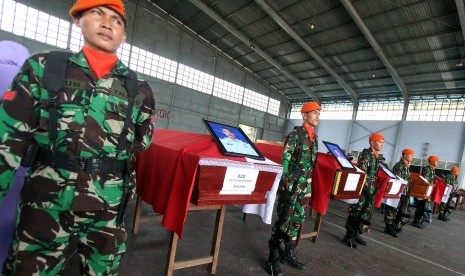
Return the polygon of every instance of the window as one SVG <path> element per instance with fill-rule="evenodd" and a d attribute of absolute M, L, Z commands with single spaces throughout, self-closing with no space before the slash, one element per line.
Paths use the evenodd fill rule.
<path fill-rule="evenodd" d="M 130 68 L 144 74 L 158 78 L 167 81 L 171 82 L 175 82 L 176 71 L 178 63 L 169 59 L 160 56 L 140 48 L 133 46 L 132 49 L 130 63 Z"/>
<path fill-rule="evenodd" d="M 25 37 L 50 45 L 62 48 L 67 48 L 68 36 L 70 27 L 70 23 L 67 21 L 29 7 L 11 0 L 0 0 L 0 29 L 12 33 L 16 35 Z"/>
<path fill-rule="evenodd" d="M 181 85 L 207 94 L 212 94 L 213 85 L 214 81 L 214 76 L 208 74 L 187 66 L 180 64 L 177 77 L 176 82 Z"/>
<path fill-rule="evenodd" d="M 300 111 L 304 103 L 293 103 L 291 107 L 291 110 L 290 119 L 302 119 L 301 113 Z"/>
<path fill-rule="evenodd" d="M 360 101 L 357 113 L 357 117 L 356 120 L 401 120 L 402 118 L 403 107 L 404 105 L 403 101 L 395 100 L 391 100 L 389 101 Z"/>
<path fill-rule="evenodd" d="M 279 114 L 280 103 L 279 101 L 272 98 L 269 98 L 268 111 L 268 113 L 278 116 Z"/>
<path fill-rule="evenodd" d="M 268 99 L 270 98 L 266 96 L 253 91 L 248 89 L 245 89 L 244 97 L 243 101 L 243 105 L 246 106 L 265 112 L 267 111 Z"/>
<path fill-rule="evenodd" d="M 465 117 L 465 98 L 447 99 L 424 99 L 412 100 L 409 104 L 406 121 L 448 121 L 463 122 Z"/>
<path fill-rule="evenodd" d="M 351 102 L 337 102 L 335 103 L 323 103 L 321 104 L 322 110 L 320 117 L 320 119 L 331 120 L 352 120 L 353 110 L 353 106 Z"/>
<path fill-rule="evenodd" d="M 216 78 L 213 91 L 213 95 L 218 97 L 224 99 L 237 103 L 241 104 L 242 102 L 244 91 L 244 87 L 240 86 L 224 80 Z"/>

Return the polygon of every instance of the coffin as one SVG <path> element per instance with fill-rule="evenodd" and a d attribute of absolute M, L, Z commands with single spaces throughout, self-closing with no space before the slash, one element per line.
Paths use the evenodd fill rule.
<path fill-rule="evenodd" d="M 407 186 L 407 182 L 405 180 L 401 179 L 400 180 L 396 179 L 390 179 L 386 187 L 384 198 L 400 198 L 401 195 L 403 191 Z"/>
<path fill-rule="evenodd" d="M 260 170 L 256 181 L 254 190 L 249 194 L 244 194 L 239 191 L 234 195 L 235 191 L 230 191 L 227 195 L 221 192 L 223 189 L 227 167 L 199 165 L 198 172 L 196 176 L 191 202 L 197 205 L 210 205 L 221 204 L 225 205 L 230 204 L 262 204 L 267 202 L 266 193 L 271 190 L 277 176 L 277 173 L 268 171 Z"/>
<path fill-rule="evenodd" d="M 411 191 L 410 195 L 415 198 L 422 199 L 430 199 L 434 186 L 434 184 L 429 183 L 426 179 L 419 174 L 417 173 L 411 173 L 411 177 L 409 182 L 409 186 L 411 190 Z"/>
<path fill-rule="evenodd" d="M 341 168 L 341 169 L 337 170 L 335 176 L 331 193 L 331 197 L 335 199 L 356 199 L 360 198 L 361 192 L 366 179 L 366 173 L 360 170 L 354 171 Z"/>

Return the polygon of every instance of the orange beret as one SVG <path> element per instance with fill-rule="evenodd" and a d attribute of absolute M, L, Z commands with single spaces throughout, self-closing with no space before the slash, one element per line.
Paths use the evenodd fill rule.
<path fill-rule="evenodd" d="M 439 157 L 434 155 L 430 155 L 432 156 L 429 156 L 427 160 L 430 162 L 439 161 Z"/>
<path fill-rule="evenodd" d="M 127 20 L 126 13 L 124 7 L 124 6 L 121 0 L 77 0 L 75 4 L 72 7 L 69 12 L 72 18 L 76 18 L 78 13 L 89 9 L 94 7 L 101 6 L 105 6 L 111 9 L 116 12 L 123 18 L 125 25 L 126 25 Z"/>
<path fill-rule="evenodd" d="M 369 136 L 369 141 L 372 141 L 377 142 L 383 140 L 384 140 L 384 136 L 382 134 L 378 133 L 374 133 Z"/>
<path fill-rule="evenodd" d="M 412 154 L 413 155 L 414 154 L 414 150 L 409 148 L 405 148 L 407 149 L 402 150 L 402 154 Z"/>
<path fill-rule="evenodd" d="M 456 166 L 455 166 L 451 168 L 451 171 L 456 173 L 460 172 L 460 168 Z"/>
<path fill-rule="evenodd" d="M 317 110 L 321 110 L 321 108 L 318 102 L 317 102 L 311 101 L 313 102 L 308 102 L 303 105 L 301 109 L 301 113 L 311 112 L 312 111 Z"/>

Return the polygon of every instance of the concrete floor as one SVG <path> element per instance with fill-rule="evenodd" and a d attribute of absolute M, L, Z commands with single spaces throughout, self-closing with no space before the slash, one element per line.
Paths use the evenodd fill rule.
<path fill-rule="evenodd" d="M 465 209 L 456 210 L 450 216 L 450 222 L 443 222 L 436 219 L 424 229 L 417 229 L 408 224 L 398 239 L 384 233 L 383 215 L 378 210 L 373 213 L 371 231 L 364 235 L 369 245 L 351 249 L 342 244 L 342 238 L 345 232 L 344 225 L 347 212 L 347 204 L 341 201 L 331 200 L 329 207 L 329 212 L 323 219 L 320 235 L 316 243 L 312 243 L 310 239 L 302 240 L 296 252 L 300 260 L 308 266 L 305 271 L 298 271 L 282 264 L 284 275 L 442 275 L 465 275 Z M 271 226 L 263 223 L 257 215 L 248 215 L 246 222 L 242 222 L 242 211 L 234 206 L 228 206 L 225 221 L 216 275 L 269 275 L 265 272 L 264 267 L 268 254 L 267 242 L 270 234 Z M 142 224 L 138 235 L 132 234 L 132 220 L 134 215 L 135 201 L 131 201 L 126 218 L 126 223 L 128 231 L 127 252 L 120 267 L 120 275 L 164 275 L 170 233 L 159 223 Z M 178 247 L 177 261 L 209 255 L 216 211 L 195 211 L 188 214 L 183 237 Z M 189 275 L 210 275 L 207 264 L 174 271 L 174 276 Z M 77 275 L 77 257 L 66 268 L 64 275 Z M 305 225 L 306 230 L 313 229 L 313 217 Z M 148 213 L 151 209 L 145 203 L 142 208 Z"/>

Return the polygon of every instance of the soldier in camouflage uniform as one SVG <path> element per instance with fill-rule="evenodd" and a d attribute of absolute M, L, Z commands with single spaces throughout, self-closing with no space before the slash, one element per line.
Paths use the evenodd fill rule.
<path fill-rule="evenodd" d="M 4 275 L 55 275 L 59 273 L 64 261 L 64 254 L 72 237 L 77 237 L 81 274 L 92 275 L 115 275 L 125 250 L 126 231 L 120 222 L 124 209 L 123 200 L 128 199 L 134 190 L 135 177 L 131 164 L 135 154 L 147 148 L 150 144 L 153 131 L 154 99 L 150 86 L 141 79 L 133 81 L 137 95 L 134 99 L 129 97 L 125 84 L 131 72 L 116 56 L 116 51 L 126 36 L 126 14 L 121 0 L 78 0 L 70 11 L 75 25 L 81 28 L 84 36 L 84 46 L 81 52 L 72 55 L 68 61 L 65 83 L 58 93 L 56 99 L 56 141 L 50 139 L 53 129 L 49 129 L 52 108 L 48 90 L 44 86 L 44 69 L 47 64 L 47 54 L 34 55 L 26 61 L 6 95 L 0 108 L 0 200 L 4 197 L 12 185 L 14 171 L 20 164 L 21 159 L 26 156 L 25 149 L 33 140 L 38 146 L 37 157 L 27 177 L 21 196 L 16 235 L 4 271 Z M 118 147 L 120 138 L 125 142 L 122 148 Z M 131 105 L 132 115 L 127 111 Z M 128 127 L 123 127 L 126 119 Z M 126 128 L 128 133 L 121 133 Z"/>
<path fill-rule="evenodd" d="M 358 159 L 358 167 L 366 172 L 366 181 L 362 190 L 361 196 L 358 202 L 350 207 L 349 215 L 346 222 L 346 233 L 343 239 L 344 244 L 352 248 L 356 248 L 358 243 L 365 246 L 368 243 L 359 236 L 363 233 L 363 225 L 370 225 L 371 214 L 373 207 L 375 193 L 376 195 L 377 189 L 374 185 L 377 178 L 377 173 L 379 165 L 378 153 L 381 151 L 384 145 L 384 136 L 379 133 L 372 133 L 369 138 L 370 148 L 362 150 Z"/>
<path fill-rule="evenodd" d="M 386 207 L 384 220 L 386 224 L 385 232 L 390 235 L 394 237 L 398 237 L 398 235 L 401 231 L 407 220 L 409 212 L 409 206 L 410 190 L 407 186 L 403 191 L 397 208 L 390 206 Z M 413 160 L 414 152 L 412 149 L 407 148 L 407 149 L 402 150 L 402 157 L 399 162 L 396 163 L 392 169 L 394 174 L 408 182 L 409 182 L 410 178 L 410 173 L 409 169 L 411 161 Z"/>
<path fill-rule="evenodd" d="M 305 214 L 311 197 L 311 188 L 312 174 L 317 155 L 318 147 L 317 135 L 315 134 L 314 129 L 319 123 L 319 117 L 321 109 L 320 105 L 316 102 L 307 102 L 301 109 L 302 117 L 304 121 L 302 127 L 296 127 L 288 136 L 285 143 L 282 158 L 283 174 L 279 185 L 278 192 L 277 219 L 272 229 L 271 237 L 269 241 L 270 253 L 267 263 L 267 271 L 273 275 L 282 275 L 282 271 L 280 266 L 278 260 L 289 265 L 294 268 L 301 270 L 305 268 L 304 264 L 298 261 L 294 251 L 299 231 L 305 218 Z M 284 251 L 281 247 L 281 241 L 284 241 L 285 246 Z"/>
<path fill-rule="evenodd" d="M 422 225 L 425 220 L 429 220 L 428 215 L 429 214 L 431 215 L 432 210 L 430 201 L 427 199 L 418 199 L 416 204 L 416 208 L 414 220 L 412 224 L 415 227 L 422 229 L 424 225 Z M 439 161 L 439 157 L 434 155 L 428 157 L 429 165 L 424 167 L 421 174 L 429 183 L 434 184 L 435 169 Z"/>
<path fill-rule="evenodd" d="M 445 178 L 446 185 L 447 184 L 453 185 L 448 199 L 446 203 L 442 202 L 440 205 L 438 219 L 444 221 L 448 221 L 449 219 L 447 215 L 450 213 L 449 206 L 452 199 L 458 186 L 458 182 L 457 178 L 460 171 L 459 167 L 453 166 L 450 173 Z"/>

